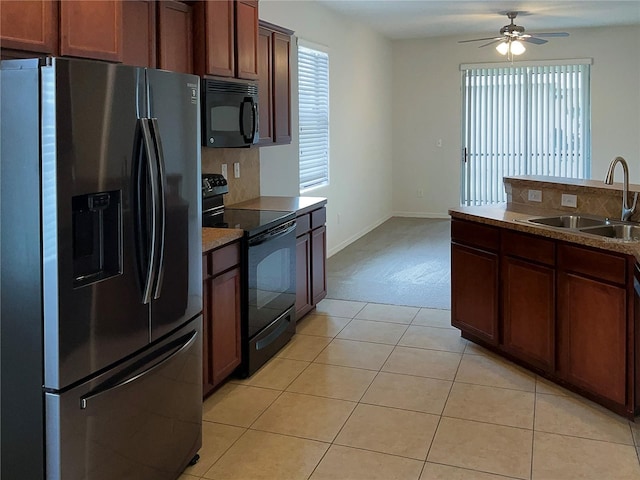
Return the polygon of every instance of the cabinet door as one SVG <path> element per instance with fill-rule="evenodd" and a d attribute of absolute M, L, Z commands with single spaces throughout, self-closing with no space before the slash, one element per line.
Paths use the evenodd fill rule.
<path fill-rule="evenodd" d="M 70 56 L 105 60 L 118 62 L 122 61 L 122 2 L 118 0 L 98 0 L 94 1 L 60 1 L 60 55 L 65 56 Z"/>
<path fill-rule="evenodd" d="M 477 337 L 493 345 L 498 345 L 498 255 L 494 253 L 453 243 L 451 249 L 452 325 Z"/>
<path fill-rule="evenodd" d="M 559 368 L 560 376 L 576 385 L 622 405 L 626 404 L 626 315 L 627 296 L 625 289 L 576 274 L 564 272 L 560 272 L 558 278 Z"/>
<path fill-rule="evenodd" d="M 236 5 L 236 75 L 238 78 L 254 80 L 258 78 L 258 4 L 257 0 L 237 0 Z"/>
<path fill-rule="evenodd" d="M 278 33 L 273 33 L 273 100 L 274 122 L 274 140 L 276 144 L 287 144 L 291 142 L 290 84 L 290 36 Z"/>
<path fill-rule="evenodd" d="M 11 49 L 50 54 L 55 54 L 57 50 L 58 26 L 58 3 L 46 0 L 38 1 L 2 1 L 0 21 L 0 44 L 3 49 L 7 48 Z"/>
<path fill-rule="evenodd" d="M 264 28 L 259 28 L 258 45 L 258 81 L 259 103 L 259 145 L 267 145 L 273 143 L 273 95 L 272 86 L 273 66 L 272 32 Z"/>
<path fill-rule="evenodd" d="M 212 345 L 213 381 L 216 386 L 229 376 L 240 363 L 241 359 L 241 348 L 240 337 L 241 333 L 240 312 L 241 291 L 240 282 L 240 268 L 235 268 L 213 278 L 211 305 L 212 309 L 211 317 L 212 321 Z"/>
<path fill-rule="evenodd" d="M 123 63 L 136 66 L 152 68 L 156 68 L 156 2 L 153 0 L 128 0 L 123 3 Z"/>
<path fill-rule="evenodd" d="M 313 308 L 311 297 L 311 237 L 308 232 L 296 238 L 296 301 L 295 305 L 296 313 L 296 320 L 300 319 Z"/>
<path fill-rule="evenodd" d="M 326 297 L 327 290 L 326 287 L 325 261 L 326 263 L 326 226 L 315 229 L 311 232 L 311 275 L 312 297 L 313 306 Z"/>
<path fill-rule="evenodd" d="M 506 351 L 537 367 L 549 372 L 554 372 L 555 312 L 555 269 L 514 258 L 508 256 L 503 258 L 502 270 L 503 318 L 503 346 Z"/>
<path fill-rule="evenodd" d="M 205 43 L 206 47 L 205 62 L 205 70 L 204 74 L 217 76 L 230 77 L 234 77 L 235 63 L 235 50 L 234 46 L 235 30 L 235 25 L 234 2 L 231 0 L 208 0 L 205 5 L 205 30 L 206 34 Z"/>
<path fill-rule="evenodd" d="M 193 48 L 192 44 L 193 24 L 192 6 L 173 1 L 162 1 L 157 3 L 159 11 L 158 20 L 158 47 L 159 51 L 158 68 L 184 73 L 193 73 Z"/>

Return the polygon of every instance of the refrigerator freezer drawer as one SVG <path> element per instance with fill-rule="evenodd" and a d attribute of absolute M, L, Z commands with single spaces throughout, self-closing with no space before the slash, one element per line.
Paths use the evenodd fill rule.
<path fill-rule="evenodd" d="M 201 446 L 202 393 L 201 370 L 202 360 L 201 319 L 200 315 L 170 336 L 124 364 L 62 394 L 50 393 L 45 394 L 47 479 L 74 480 L 78 479 L 103 480 L 175 480 Z"/>

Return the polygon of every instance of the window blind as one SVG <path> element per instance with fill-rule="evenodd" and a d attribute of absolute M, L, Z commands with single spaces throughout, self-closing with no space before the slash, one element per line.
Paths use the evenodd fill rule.
<path fill-rule="evenodd" d="M 569 65 L 542 65 L 499 68 L 471 68 L 463 70 L 463 143 L 464 149 L 461 188 L 461 204 L 476 205 L 504 202 L 506 198 L 502 180 L 504 176 L 523 175 L 545 175 L 575 178 L 589 178 L 591 161 L 590 116 L 590 65 L 585 64 Z"/>
<path fill-rule="evenodd" d="M 327 53 L 299 45 L 298 50 L 299 123 L 299 178 L 301 191 L 328 184 L 329 178 L 329 63 Z"/>

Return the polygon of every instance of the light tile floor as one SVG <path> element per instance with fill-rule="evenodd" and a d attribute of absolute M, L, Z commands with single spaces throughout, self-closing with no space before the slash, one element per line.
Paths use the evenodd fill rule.
<path fill-rule="evenodd" d="M 203 409 L 203 445 L 199 464 L 187 468 L 180 480 L 207 479 L 267 480 L 320 479 L 500 480 L 511 479 L 552 480 L 640 480 L 640 427 L 461 338 L 458 331 L 450 326 L 450 311 L 325 299 L 298 326 L 296 336 L 279 354 L 248 380 L 232 379 L 206 400 Z"/>

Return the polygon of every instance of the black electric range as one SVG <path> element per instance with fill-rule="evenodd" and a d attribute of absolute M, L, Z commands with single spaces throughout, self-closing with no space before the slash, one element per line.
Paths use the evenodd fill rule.
<path fill-rule="evenodd" d="M 243 229 L 245 233 L 243 241 L 243 272 L 241 286 L 241 332 L 242 362 L 237 372 L 242 376 L 248 376 L 254 373 L 286 344 L 295 332 L 296 270 L 296 212 L 264 210 L 233 209 L 224 207 L 223 197 L 228 191 L 227 181 L 220 175 L 203 175 L 202 190 L 203 227 Z"/>

